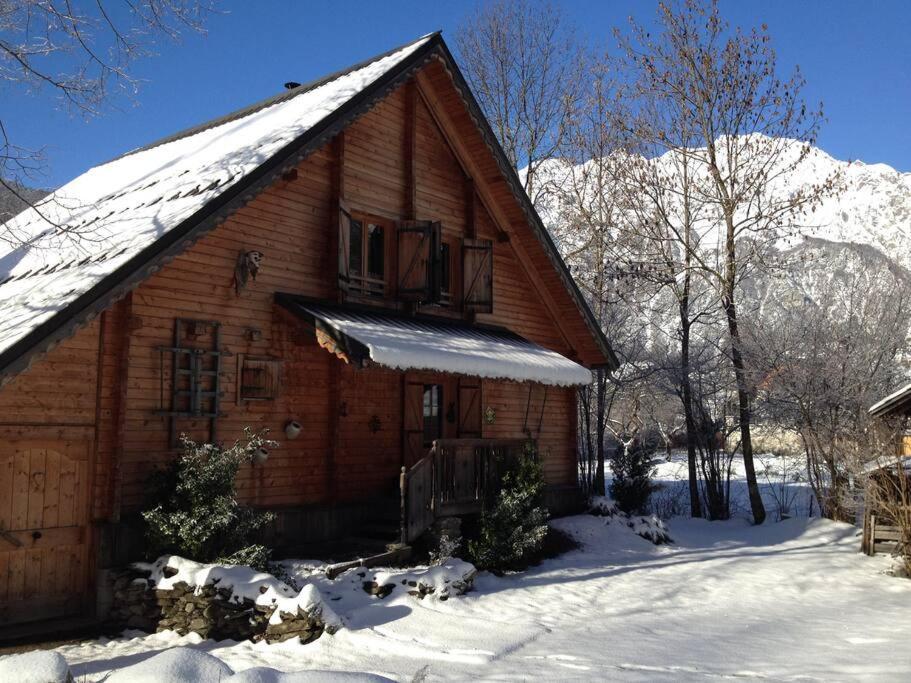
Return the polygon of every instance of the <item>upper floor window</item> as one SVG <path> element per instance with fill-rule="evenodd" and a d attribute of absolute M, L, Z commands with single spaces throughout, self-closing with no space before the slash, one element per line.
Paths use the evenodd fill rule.
<path fill-rule="evenodd" d="M 493 245 L 490 240 L 463 238 L 461 242 L 443 239 L 441 222 L 422 220 L 393 221 L 350 212 L 344 201 L 340 199 L 338 227 L 338 284 L 343 292 L 362 297 L 385 297 L 392 294 L 400 301 L 423 306 L 436 305 L 480 313 L 492 313 L 493 283 Z"/>
<path fill-rule="evenodd" d="M 379 222 L 351 216 L 349 223 L 349 253 L 348 257 L 349 271 L 349 292 L 371 296 L 382 296 L 385 292 L 385 244 L 386 226 Z"/>

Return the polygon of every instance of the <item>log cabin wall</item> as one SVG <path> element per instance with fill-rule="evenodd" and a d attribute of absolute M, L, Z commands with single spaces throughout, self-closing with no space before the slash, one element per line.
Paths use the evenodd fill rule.
<path fill-rule="evenodd" d="M 503 381 L 484 380 L 482 387 L 482 411 L 493 410 L 493 423 L 482 418 L 482 437 L 487 438 L 524 438 L 530 435 L 537 440 L 539 456 L 547 485 L 564 486 L 575 485 L 577 481 L 575 444 L 576 404 L 575 388 L 545 387 L 541 385 Z"/>
<path fill-rule="evenodd" d="M 434 110 L 413 82 L 403 86 L 345 130 L 342 156 L 332 142 L 300 163 L 296 177 L 279 180 L 105 313 L 0 391 L 0 411 L 6 431 L 39 424 L 57 429 L 88 429 L 96 441 L 94 475 L 94 517 L 111 519 L 140 508 L 148 472 L 173 458 L 165 417 L 155 414 L 162 406 L 161 386 L 170 384 L 170 362 L 160 363 L 159 347 L 172 345 L 176 317 L 220 322 L 221 346 L 233 355 L 224 360 L 218 439 L 228 442 L 241 436 L 243 427 L 268 428 L 281 443 L 264 466 L 243 468 L 238 484 L 242 501 L 259 506 L 294 506 L 359 499 L 395 486 L 395 474 L 401 462 L 401 374 L 377 370 L 355 371 L 298 334 L 274 312 L 273 297 L 276 290 L 333 301 L 338 296 L 333 274 L 333 217 L 337 191 L 358 211 L 395 219 L 413 216 L 441 221 L 444 238 L 456 240 L 465 234 L 494 241 L 494 311 L 477 320 L 506 326 L 546 347 L 571 355 L 572 351 L 504 232 L 512 227 L 497 224 L 475 191 L 463 159 L 456 156 Z M 572 390 L 550 389 L 541 434 L 546 476 L 551 483 L 571 482 L 575 439 Z M 275 401 L 237 403 L 237 362 L 240 354 L 282 360 L 283 389 Z M 484 404 L 492 403 L 501 417 L 484 431 L 484 436 L 521 437 L 528 385 L 486 381 Z M 235 296 L 232 279 L 238 253 L 256 249 L 264 254 L 259 276 Z M 201 440 L 207 436 L 206 421 L 180 420 L 177 428 Z M 289 418 L 302 422 L 304 432 L 294 441 L 285 440 L 282 427 Z M 376 415 L 380 429 L 374 433 L 367 426 Z"/>

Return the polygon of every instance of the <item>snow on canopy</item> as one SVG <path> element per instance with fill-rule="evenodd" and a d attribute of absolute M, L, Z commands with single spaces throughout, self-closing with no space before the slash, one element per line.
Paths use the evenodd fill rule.
<path fill-rule="evenodd" d="M 491 330 L 443 322 L 436 322 L 357 312 L 316 305 L 281 302 L 293 311 L 315 318 L 345 336 L 355 340 L 368 349 L 371 360 L 379 365 L 398 370 L 429 370 L 516 381 L 528 381 L 557 386 L 578 386 L 587 384 L 592 380 L 589 370 L 556 352 L 544 348 L 508 330 Z"/>
<path fill-rule="evenodd" d="M 2 226 L 2 236 L 13 244 L 0 244 L 0 354 L 48 320 L 219 195 L 242 180 L 282 149 L 370 86 L 428 42 L 430 35 L 328 80 L 300 88 L 266 103 L 183 135 L 137 150 L 86 172 Z"/>

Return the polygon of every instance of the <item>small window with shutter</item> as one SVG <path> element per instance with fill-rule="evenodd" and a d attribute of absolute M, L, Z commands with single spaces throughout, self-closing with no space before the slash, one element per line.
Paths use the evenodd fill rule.
<path fill-rule="evenodd" d="M 483 313 L 491 313 L 493 309 L 492 301 L 493 297 L 493 241 L 464 238 L 462 248 L 462 274 L 463 306 L 467 310 Z"/>
<path fill-rule="evenodd" d="M 238 360 L 238 403 L 249 401 L 262 401 L 273 400 L 277 398 L 280 390 L 280 375 L 281 361 L 274 359 L 249 356 L 241 354 Z"/>

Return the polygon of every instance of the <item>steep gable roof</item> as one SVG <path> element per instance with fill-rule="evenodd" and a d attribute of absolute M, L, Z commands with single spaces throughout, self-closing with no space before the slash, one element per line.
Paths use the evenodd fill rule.
<path fill-rule="evenodd" d="M 24 212 L 3 226 L 21 245 L 0 250 L 0 380 L 4 381 L 27 367 L 32 358 L 48 350 L 186 248 L 314 150 L 321 146 L 434 58 L 445 60 L 447 68 L 459 73 L 439 34 L 431 34 L 353 67 L 139 149 L 90 170 L 64 186 L 39 205 Z M 538 219 L 544 245 L 564 272 L 564 280 L 610 364 L 615 364 L 610 348 Z M 521 198 L 536 218 L 527 197 L 520 189 Z M 493 151 L 506 159 L 497 144 Z"/>

